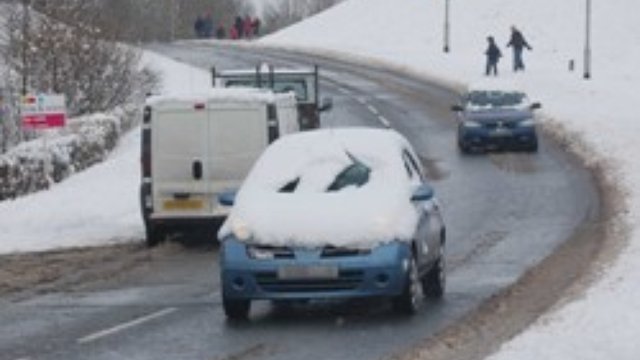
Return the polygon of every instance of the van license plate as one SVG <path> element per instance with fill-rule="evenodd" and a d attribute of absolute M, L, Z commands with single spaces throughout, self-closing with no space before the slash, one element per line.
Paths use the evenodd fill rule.
<path fill-rule="evenodd" d="M 282 280 L 303 279 L 337 279 L 339 274 L 338 268 L 334 266 L 283 266 L 278 269 L 278 279 Z"/>
<path fill-rule="evenodd" d="M 164 210 L 198 210 L 204 208 L 204 203 L 202 199 L 176 199 L 172 200 L 168 200 L 164 201 Z"/>

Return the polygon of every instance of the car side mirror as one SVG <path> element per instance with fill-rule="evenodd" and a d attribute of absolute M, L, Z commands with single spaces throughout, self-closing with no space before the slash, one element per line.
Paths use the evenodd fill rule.
<path fill-rule="evenodd" d="M 231 207 L 234 205 L 237 192 L 236 190 L 227 190 L 218 194 L 218 201 L 221 205 Z"/>
<path fill-rule="evenodd" d="M 415 190 L 411 198 L 411 201 L 418 202 L 422 202 L 432 200 L 435 194 L 435 193 L 433 189 L 430 185 L 426 184 L 422 184 Z"/>
<path fill-rule="evenodd" d="M 539 102 L 535 102 L 531 104 L 530 107 L 531 110 L 536 110 L 542 108 L 542 106 Z"/>
<path fill-rule="evenodd" d="M 464 108 L 460 105 L 453 105 L 452 107 L 451 105 L 451 110 L 455 112 L 460 112 L 464 111 Z"/>
<path fill-rule="evenodd" d="M 333 107 L 333 102 L 332 98 L 324 98 L 322 101 L 322 103 L 318 110 L 320 112 L 328 111 L 332 109 Z"/>

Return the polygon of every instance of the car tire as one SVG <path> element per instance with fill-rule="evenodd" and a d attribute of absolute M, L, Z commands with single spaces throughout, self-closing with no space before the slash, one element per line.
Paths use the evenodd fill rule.
<path fill-rule="evenodd" d="M 458 143 L 458 147 L 461 153 L 464 154 L 470 154 L 471 152 L 471 148 L 468 146 L 460 142 Z"/>
<path fill-rule="evenodd" d="M 393 299 L 393 307 L 396 312 L 406 315 L 413 315 L 418 311 L 424 299 L 423 286 L 421 282 L 415 257 L 412 255 L 406 275 L 405 284 L 402 294 L 394 298 Z"/>
<path fill-rule="evenodd" d="M 146 243 L 149 248 L 154 247 L 160 244 L 164 239 L 165 234 L 164 233 L 161 229 L 156 226 L 151 225 L 147 225 L 146 228 Z"/>
<path fill-rule="evenodd" d="M 226 317 L 230 320 L 235 321 L 243 320 L 247 320 L 250 311 L 251 301 L 249 300 L 234 300 L 228 299 L 223 296 L 223 306 Z"/>
<path fill-rule="evenodd" d="M 534 153 L 538 152 L 538 142 L 536 141 L 532 143 L 531 143 L 528 149 L 527 150 L 532 153 Z"/>
<path fill-rule="evenodd" d="M 439 299 L 444 296 L 446 285 L 446 261 L 444 253 L 444 244 L 440 254 L 440 255 L 430 271 L 425 276 L 422 281 L 423 289 L 425 296 L 434 299 Z"/>

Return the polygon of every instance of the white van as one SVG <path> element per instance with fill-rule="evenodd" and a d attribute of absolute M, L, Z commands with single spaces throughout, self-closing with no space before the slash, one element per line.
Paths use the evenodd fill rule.
<path fill-rule="evenodd" d="M 146 240 L 149 247 L 158 244 L 169 231 L 212 230 L 227 213 L 228 209 L 219 207 L 216 194 L 226 189 L 239 187 L 253 164 L 268 144 L 282 135 L 299 131 L 296 100 L 293 94 L 276 94 L 269 90 L 259 89 L 211 89 L 207 94 L 155 96 L 148 98 L 145 106 L 142 135 L 142 160 L 141 208 L 146 230 Z"/>

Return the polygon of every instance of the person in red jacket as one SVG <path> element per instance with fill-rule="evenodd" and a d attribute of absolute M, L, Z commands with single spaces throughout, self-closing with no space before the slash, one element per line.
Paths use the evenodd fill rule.
<path fill-rule="evenodd" d="M 244 19 L 243 28 L 243 32 L 246 38 L 251 38 L 253 34 L 253 30 L 252 19 L 249 15 L 246 15 Z"/>

